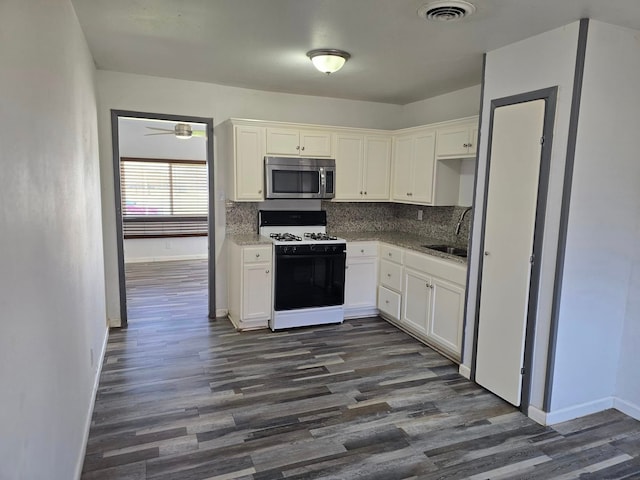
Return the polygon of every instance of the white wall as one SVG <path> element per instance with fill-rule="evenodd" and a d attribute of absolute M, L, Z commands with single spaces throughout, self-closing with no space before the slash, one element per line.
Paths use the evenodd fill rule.
<path fill-rule="evenodd" d="M 166 159 L 206 160 L 206 138 L 193 136 L 189 139 L 177 139 L 174 134 L 152 135 L 146 134 L 159 132 L 146 127 L 173 129 L 175 122 L 154 121 L 130 118 L 120 118 L 118 122 L 119 140 L 119 152 L 121 157 L 161 158 Z M 187 259 L 206 259 L 208 255 L 208 239 L 204 237 L 175 237 L 171 238 L 152 238 L 128 239 L 124 240 L 124 252 L 125 262 L 148 262 Z M 192 124 L 193 130 L 205 130 L 207 125 L 201 124 Z"/>
<path fill-rule="evenodd" d="M 223 157 L 224 146 L 220 124 L 231 117 L 377 128 L 395 128 L 402 111 L 402 106 L 375 103 L 257 91 L 218 85 L 104 71 L 97 71 L 97 84 L 99 103 L 99 118 L 103 219 L 107 300 L 107 311 L 110 319 L 119 322 L 119 302 L 112 161 L 110 117 L 110 109 L 117 109 L 170 114 L 210 117 L 214 118 L 214 167 L 216 178 L 216 208 L 215 212 L 216 242 L 215 260 L 217 269 L 216 301 L 218 310 L 226 309 L 226 262 L 223 252 L 223 244 L 225 233 L 225 188 L 224 184 L 226 161 Z"/>
<path fill-rule="evenodd" d="M 475 202 L 474 225 L 481 225 L 483 213 L 484 181 L 486 172 L 490 106 L 491 100 L 558 85 L 558 92 L 545 229 L 541 270 L 541 279 L 534 360 L 533 383 L 531 405 L 542 408 L 547 349 L 553 290 L 558 233 L 569 120 L 579 23 L 571 24 L 490 52 L 486 56 L 484 101 L 481 137 L 479 147 L 478 170 L 478 184 Z M 480 228 L 476 228 L 472 238 L 473 248 L 469 264 L 470 277 L 463 361 L 465 366 L 470 367 L 473 341 L 478 269 L 480 254 Z"/>
<path fill-rule="evenodd" d="M 479 115 L 481 86 L 479 85 L 471 87 L 408 104 L 403 106 L 402 113 L 397 128 L 402 128 L 433 123 L 472 116 Z"/>
<path fill-rule="evenodd" d="M 628 403 L 635 405 L 636 415 L 640 414 L 640 377 L 638 373 L 638 346 L 640 342 L 640 316 L 637 274 L 640 263 L 640 235 L 638 230 L 640 215 L 640 163 L 638 159 L 637 135 L 640 130 L 640 98 L 637 93 L 640 82 L 640 32 L 592 21 L 589 27 L 569 220 L 551 408 L 552 412 L 582 405 L 607 406 L 616 393 Z M 626 331 L 623 353 L 620 360 L 623 327 Z"/>
<path fill-rule="evenodd" d="M 6 0 L 0 3 L 0 60 L 3 64 L 0 79 L 0 162 L 3 167 L 0 177 L 0 351 L 0 479 L 74 479 L 81 465 L 98 367 L 107 333 L 106 326 L 96 110 L 93 80 L 94 65 L 69 0 Z"/>

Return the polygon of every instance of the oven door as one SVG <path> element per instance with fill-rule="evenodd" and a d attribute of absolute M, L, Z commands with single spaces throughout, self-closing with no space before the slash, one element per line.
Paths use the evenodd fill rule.
<path fill-rule="evenodd" d="M 342 247 L 339 252 L 331 252 L 296 254 L 276 253 L 275 258 L 275 272 L 274 311 L 281 311 L 308 308 L 332 306 L 340 306 L 344 304 L 345 269 L 346 255 Z"/>

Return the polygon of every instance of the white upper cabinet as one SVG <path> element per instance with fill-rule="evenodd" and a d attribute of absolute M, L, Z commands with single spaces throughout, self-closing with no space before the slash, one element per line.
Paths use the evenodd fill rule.
<path fill-rule="evenodd" d="M 437 136 L 436 156 L 439 158 L 459 158 L 475 156 L 477 135 L 478 130 L 477 126 L 477 122 L 473 122 L 437 129 Z"/>
<path fill-rule="evenodd" d="M 338 132 L 335 136 L 336 182 L 336 192 L 335 201 L 388 201 L 391 158 L 391 137 L 343 132 Z"/>
<path fill-rule="evenodd" d="M 232 163 L 229 167 L 228 197 L 235 201 L 260 201 L 264 199 L 263 187 L 264 157 L 265 153 L 264 140 L 265 127 L 236 125 L 232 127 L 231 139 L 233 146 Z"/>
<path fill-rule="evenodd" d="M 331 131 L 315 130 L 309 130 L 290 128 L 280 128 L 266 127 L 266 151 L 267 155 L 281 155 L 311 157 L 331 157 L 332 153 L 331 142 Z"/>
<path fill-rule="evenodd" d="M 433 200 L 433 176 L 435 157 L 435 132 L 431 130 L 424 130 L 396 137 L 394 148 L 394 162 L 392 199 L 398 201 L 406 203 L 431 204 Z"/>

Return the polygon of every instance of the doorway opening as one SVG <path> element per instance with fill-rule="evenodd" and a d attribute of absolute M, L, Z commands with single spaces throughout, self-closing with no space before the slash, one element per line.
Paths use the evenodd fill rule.
<path fill-rule="evenodd" d="M 213 119 L 208 118 L 113 110 L 111 115 L 121 327 L 126 327 L 131 320 L 175 320 L 194 315 L 215 318 L 215 253 L 214 216 Z"/>

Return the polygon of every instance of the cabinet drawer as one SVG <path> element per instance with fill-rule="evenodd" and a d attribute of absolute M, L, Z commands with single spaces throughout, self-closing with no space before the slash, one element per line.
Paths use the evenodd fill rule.
<path fill-rule="evenodd" d="M 381 259 L 380 264 L 380 283 L 385 286 L 397 291 L 401 291 L 402 287 L 402 266 L 398 264 L 388 261 L 384 259 Z"/>
<path fill-rule="evenodd" d="M 347 257 L 351 258 L 364 257 L 370 257 L 377 256 L 377 243 L 373 242 L 353 242 L 351 243 L 347 243 Z"/>
<path fill-rule="evenodd" d="M 382 312 L 392 317 L 396 320 L 400 318 L 401 296 L 400 294 L 392 291 L 382 286 L 378 287 L 378 309 Z"/>
<path fill-rule="evenodd" d="M 398 264 L 402 264 L 403 254 L 403 249 L 395 247 L 388 245 L 384 244 L 380 246 L 380 254 L 381 258 Z"/>
<path fill-rule="evenodd" d="M 246 263 L 272 262 L 272 248 L 269 244 L 268 246 L 264 246 L 246 247 L 243 248 L 243 263 L 248 264 Z"/>

